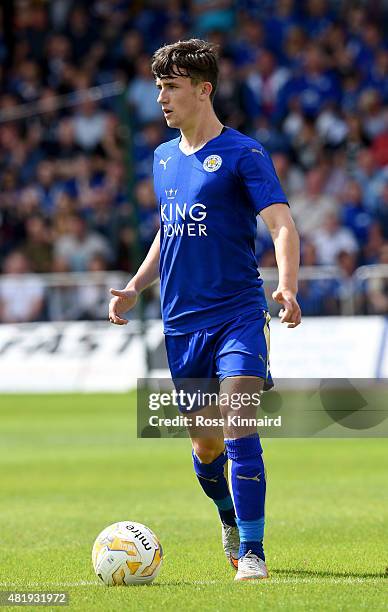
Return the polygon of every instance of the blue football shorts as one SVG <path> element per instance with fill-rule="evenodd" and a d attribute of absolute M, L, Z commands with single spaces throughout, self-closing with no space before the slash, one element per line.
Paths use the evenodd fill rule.
<path fill-rule="evenodd" d="M 273 383 L 269 368 L 269 325 L 270 317 L 269 313 L 260 309 L 257 313 L 243 314 L 224 323 L 205 329 L 181 335 L 165 335 L 165 339 L 168 362 L 174 384 L 177 390 L 192 391 L 200 385 L 200 392 L 219 392 L 219 382 L 228 377 L 237 376 L 256 376 L 264 379 L 264 390 L 272 389 Z M 179 411 L 187 411 L 181 406 Z"/>

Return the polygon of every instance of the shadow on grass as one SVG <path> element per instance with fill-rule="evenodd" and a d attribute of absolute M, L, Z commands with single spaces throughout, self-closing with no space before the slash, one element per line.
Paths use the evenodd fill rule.
<path fill-rule="evenodd" d="M 325 577 L 332 578 L 375 578 L 388 579 L 388 572 L 370 573 L 366 572 L 362 573 L 354 572 L 345 572 L 323 571 L 312 570 L 294 569 L 271 569 L 271 575 L 289 576 L 291 577 L 295 576 L 325 578 Z"/>
<path fill-rule="evenodd" d="M 375 573 L 340 572 L 328 571 L 301 570 L 297 569 L 281 569 L 271 570 L 270 574 L 270 578 L 282 577 L 321 578 L 326 578 L 373 579 L 377 579 L 388 580 L 388 567 L 385 572 Z M 225 584 L 225 578 L 219 578 L 221 579 L 207 580 L 180 580 L 152 583 L 146 586 L 152 588 L 159 588 L 175 586 L 190 586 L 204 584 Z"/>

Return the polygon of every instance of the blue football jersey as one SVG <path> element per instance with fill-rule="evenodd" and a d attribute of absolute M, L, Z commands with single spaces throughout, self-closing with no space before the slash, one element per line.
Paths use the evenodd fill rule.
<path fill-rule="evenodd" d="M 156 149 L 154 157 L 154 186 L 160 212 L 161 241 L 160 251 L 161 304 L 165 333 L 177 335 L 192 332 L 225 322 L 244 313 L 250 313 L 267 307 L 255 256 L 256 215 L 263 209 L 275 203 L 288 203 L 269 155 L 258 142 L 231 128 L 224 128 L 221 134 L 208 142 L 197 152 L 187 155 L 180 150 L 178 138 L 162 144 Z"/>

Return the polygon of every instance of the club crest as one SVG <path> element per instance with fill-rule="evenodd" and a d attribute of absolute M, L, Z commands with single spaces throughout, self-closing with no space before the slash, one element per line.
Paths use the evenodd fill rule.
<path fill-rule="evenodd" d="M 203 163 L 203 168 L 208 172 L 214 172 L 218 170 L 221 166 L 222 164 L 222 158 L 218 155 L 211 155 L 207 157 L 206 158 Z"/>

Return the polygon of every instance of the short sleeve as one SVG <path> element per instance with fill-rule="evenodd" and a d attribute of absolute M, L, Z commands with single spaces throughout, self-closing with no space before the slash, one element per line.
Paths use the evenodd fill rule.
<path fill-rule="evenodd" d="M 247 146 L 242 150 L 236 167 L 237 173 L 242 183 L 248 198 L 255 210 L 256 214 L 260 213 L 264 208 L 276 203 L 282 203 L 289 204 L 284 193 L 277 175 L 271 159 L 263 147 L 258 143 L 251 147 Z"/>

